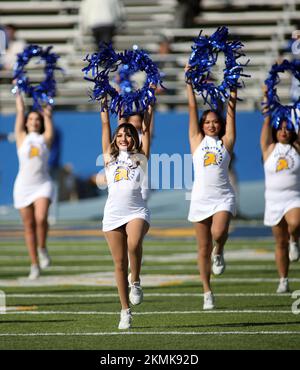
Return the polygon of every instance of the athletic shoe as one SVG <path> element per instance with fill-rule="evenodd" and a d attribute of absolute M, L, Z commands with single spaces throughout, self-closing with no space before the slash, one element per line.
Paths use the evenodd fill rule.
<path fill-rule="evenodd" d="M 31 265 L 30 272 L 30 273 L 28 277 L 28 279 L 33 280 L 37 279 L 40 275 L 40 269 L 38 265 Z"/>
<path fill-rule="evenodd" d="M 142 288 L 140 284 L 140 281 L 131 283 L 131 274 L 128 275 L 128 280 L 130 289 L 129 298 L 132 305 L 137 305 L 143 302 L 143 293 Z"/>
<path fill-rule="evenodd" d="M 212 270 L 214 275 L 221 275 L 225 270 L 225 262 L 223 254 L 223 252 L 219 255 L 215 254 L 216 247 L 215 246 L 212 252 L 212 257 L 213 261 L 212 266 Z"/>
<path fill-rule="evenodd" d="M 214 297 L 212 292 L 210 291 L 205 293 L 204 294 L 204 299 L 203 310 L 210 310 L 214 309 L 215 305 L 214 304 Z"/>
<path fill-rule="evenodd" d="M 296 242 L 291 242 L 290 240 L 289 245 L 289 259 L 291 262 L 298 261 L 300 257 L 300 255 L 299 244 Z"/>
<path fill-rule="evenodd" d="M 280 281 L 276 292 L 279 293 L 285 293 L 289 292 L 289 285 L 288 278 L 280 278 Z"/>
<path fill-rule="evenodd" d="M 51 262 L 48 252 L 46 248 L 38 248 L 38 253 L 40 268 L 43 269 L 44 269 L 50 266 Z"/>
<path fill-rule="evenodd" d="M 132 316 L 130 308 L 128 309 L 123 309 L 121 310 L 119 326 L 118 325 L 118 329 L 123 330 L 131 328 Z"/>

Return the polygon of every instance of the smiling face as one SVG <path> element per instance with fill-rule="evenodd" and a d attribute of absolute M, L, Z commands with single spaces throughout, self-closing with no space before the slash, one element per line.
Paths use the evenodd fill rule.
<path fill-rule="evenodd" d="M 130 132 L 123 127 L 119 129 L 116 135 L 116 144 L 120 151 L 131 151 L 133 147 L 134 143 L 133 137 L 132 136 Z"/>
<path fill-rule="evenodd" d="M 41 116 L 36 112 L 30 112 L 28 115 L 26 122 L 26 126 L 28 133 L 34 132 L 39 133 L 41 132 L 42 124 Z"/>
<path fill-rule="evenodd" d="M 215 112 L 209 111 L 203 121 L 202 126 L 203 131 L 205 135 L 210 136 L 219 136 L 220 133 L 222 128 L 222 124 L 218 116 Z"/>
<path fill-rule="evenodd" d="M 292 138 L 292 131 L 290 130 L 288 130 L 287 126 L 288 126 L 286 121 L 282 121 L 276 133 L 276 137 L 278 142 L 284 144 L 289 144 Z"/>

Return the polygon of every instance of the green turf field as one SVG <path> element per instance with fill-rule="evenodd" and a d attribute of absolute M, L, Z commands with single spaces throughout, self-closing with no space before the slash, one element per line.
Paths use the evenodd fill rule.
<path fill-rule="evenodd" d="M 0 288 L 6 295 L 6 313 L 0 315 L 0 349 L 103 349 L 188 350 L 209 349 L 300 349 L 300 314 L 292 313 L 292 303 L 300 312 L 300 304 L 289 294 L 279 295 L 275 293 L 278 282 L 273 253 L 273 241 L 269 240 L 229 240 L 226 249 L 227 268 L 225 274 L 219 277 L 213 277 L 213 287 L 216 297 L 216 309 L 212 311 L 202 311 L 202 291 L 196 264 L 196 245 L 192 238 L 166 238 L 162 239 L 148 238 L 144 245 L 144 261 L 142 269 L 142 284 L 144 288 L 144 302 L 139 306 L 133 307 L 133 329 L 124 332 L 117 330 L 120 308 L 117 292 L 114 282 L 112 261 L 104 238 L 50 238 L 48 243 L 53 263 L 37 282 L 28 282 L 29 261 L 23 241 L 18 238 L 8 238 L 0 242 Z M 299 290 L 298 299 L 300 298 L 300 262 L 290 265 L 290 286 L 292 291 Z"/>

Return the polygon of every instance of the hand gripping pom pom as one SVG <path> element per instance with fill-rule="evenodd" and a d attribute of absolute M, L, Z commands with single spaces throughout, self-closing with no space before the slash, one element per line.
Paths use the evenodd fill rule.
<path fill-rule="evenodd" d="M 244 86 L 239 81 L 240 77 L 250 77 L 250 75 L 243 74 L 243 69 L 249 62 L 249 60 L 243 65 L 236 60 L 245 54 L 240 51 L 243 45 L 240 41 L 228 41 L 228 27 L 219 27 L 210 37 L 206 36 L 201 36 L 202 30 L 194 42 L 192 48 L 192 52 L 189 61 L 190 68 L 186 73 L 186 82 L 192 84 L 196 93 L 202 96 L 204 100 L 204 104 L 208 104 L 213 109 L 217 109 L 220 101 L 225 101 L 229 96 L 228 90 Z M 222 83 L 218 86 L 209 81 L 211 69 L 217 62 L 219 52 L 223 52 L 225 59 L 225 66 Z"/>
<path fill-rule="evenodd" d="M 271 125 L 277 130 L 280 124 L 284 119 L 287 123 L 287 128 L 291 130 L 299 131 L 300 121 L 300 98 L 292 105 L 285 105 L 281 104 L 280 100 L 277 94 L 277 86 L 280 82 L 279 73 L 283 73 L 286 71 L 290 71 L 300 84 L 300 69 L 296 61 L 291 62 L 284 60 L 281 64 L 276 63 L 272 66 L 267 79 L 265 81 L 267 88 L 267 102 L 262 104 L 268 107 L 269 111 L 264 114 L 270 115 L 271 119 Z"/>
<path fill-rule="evenodd" d="M 56 82 L 54 76 L 55 70 L 62 70 L 62 68 L 57 67 L 56 64 L 59 57 L 56 53 L 51 53 L 52 45 L 44 49 L 37 45 L 29 45 L 22 51 L 24 52 L 18 54 L 16 63 L 14 67 L 13 75 L 13 79 L 16 80 L 16 85 L 11 92 L 15 93 L 18 88 L 33 99 L 33 109 L 41 110 L 43 104 L 48 104 L 53 105 L 54 101 L 53 98 L 56 94 Z M 36 57 L 39 58 L 39 62 L 44 61 L 45 63 L 44 71 L 45 77 L 41 83 L 34 86 L 30 84 L 25 68 L 31 59 Z"/>
<path fill-rule="evenodd" d="M 91 55 L 87 55 L 84 60 L 89 64 L 81 70 L 85 73 L 85 79 L 94 83 L 94 86 L 90 94 L 91 100 L 101 101 L 103 98 L 108 97 L 107 102 L 107 107 L 110 112 L 122 116 L 129 116 L 135 112 L 143 113 L 150 104 L 154 104 L 156 100 L 155 95 L 155 87 L 162 84 L 161 77 L 158 68 L 145 51 L 135 48 L 131 51 L 126 50 L 122 53 L 116 53 L 110 44 L 102 43 L 99 52 Z M 130 76 L 139 71 L 143 71 L 146 75 L 146 81 L 141 89 L 134 89 Z M 109 78 L 110 72 L 117 71 L 120 66 L 120 92 L 111 86 Z M 93 77 L 87 77 L 90 72 Z"/>

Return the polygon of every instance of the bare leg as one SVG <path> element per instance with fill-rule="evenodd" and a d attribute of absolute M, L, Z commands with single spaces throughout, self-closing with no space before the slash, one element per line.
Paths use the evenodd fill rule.
<path fill-rule="evenodd" d="M 38 245 L 41 249 L 46 247 L 46 242 L 48 230 L 48 212 L 50 204 L 50 200 L 47 198 L 39 198 L 41 199 L 37 199 L 34 203 L 34 213 L 36 225 L 36 232 Z"/>
<path fill-rule="evenodd" d="M 228 237 L 229 224 L 231 219 L 231 213 L 226 211 L 222 211 L 217 213 L 212 216 L 212 225 L 211 229 L 212 237 L 214 241 L 216 248 L 214 254 L 218 255 L 222 254 L 224 247 Z"/>
<path fill-rule="evenodd" d="M 129 309 L 128 284 L 127 276 L 128 274 L 128 258 L 127 237 L 126 232 L 124 227 L 119 228 L 111 231 L 105 232 L 105 237 L 107 241 L 113 258 L 115 269 L 115 276 L 121 304 L 122 309 Z"/>
<path fill-rule="evenodd" d="M 199 269 L 204 291 L 204 293 L 211 291 L 210 283 L 211 267 L 212 238 L 211 233 L 211 229 L 212 217 L 203 221 L 194 224 L 195 228 L 198 247 L 198 263 Z"/>
<path fill-rule="evenodd" d="M 287 212 L 285 216 L 284 217 L 287 223 L 288 227 L 288 231 L 290 235 L 292 241 L 297 243 L 299 239 L 300 233 L 300 208 L 294 208 Z"/>
<path fill-rule="evenodd" d="M 288 226 L 285 220 L 283 218 L 278 225 L 272 227 L 272 231 L 275 239 L 276 245 L 275 256 L 278 273 L 280 278 L 285 278 L 288 276 L 289 264 L 289 255 L 288 251 L 289 241 Z"/>
<path fill-rule="evenodd" d="M 127 239 L 128 250 L 130 263 L 131 275 L 131 283 L 140 281 L 140 277 L 142 254 L 142 247 L 143 239 L 149 229 L 149 224 L 145 220 L 141 219 L 135 219 L 127 223 L 126 227 Z"/>
<path fill-rule="evenodd" d="M 28 250 L 32 265 L 38 265 L 37 250 L 36 225 L 34 215 L 34 209 L 33 205 L 30 205 L 30 206 L 23 208 L 20 209 L 20 213 L 23 223 L 24 227 L 25 239 L 26 245 Z"/>

